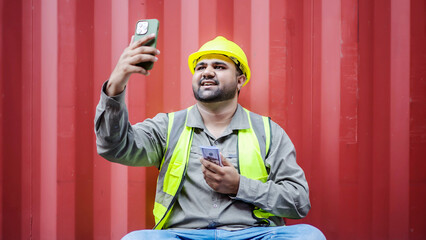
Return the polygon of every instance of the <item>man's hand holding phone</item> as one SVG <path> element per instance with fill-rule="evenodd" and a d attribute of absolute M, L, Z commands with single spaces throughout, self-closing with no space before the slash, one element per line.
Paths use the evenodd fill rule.
<path fill-rule="evenodd" d="M 137 40 L 134 40 L 136 36 L 132 36 L 131 42 L 127 48 L 125 48 L 118 61 L 116 66 L 111 74 L 106 88 L 106 92 L 108 96 L 114 96 L 119 94 L 123 92 L 131 74 L 135 73 L 139 73 L 145 75 L 149 75 L 148 70 L 142 67 L 141 63 L 152 63 L 158 60 L 157 56 L 161 52 L 150 44 L 156 41 L 157 33 L 152 33 L 144 36 L 140 36 Z"/>

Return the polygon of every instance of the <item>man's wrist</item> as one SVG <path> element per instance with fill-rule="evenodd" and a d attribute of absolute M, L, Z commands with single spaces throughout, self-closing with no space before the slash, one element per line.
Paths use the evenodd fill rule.
<path fill-rule="evenodd" d="M 127 82 L 127 81 L 129 77 L 122 73 L 117 73 L 115 70 L 111 75 L 106 86 L 106 88 L 105 90 L 107 95 L 111 97 L 114 96 L 121 94 L 124 90 L 126 86 Z"/>
<path fill-rule="evenodd" d="M 125 104 L 125 94 L 126 88 L 120 93 L 116 95 L 112 96 L 109 96 L 107 93 L 107 87 L 109 79 L 103 84 L 102 89 L 101 100 L 104 99 L 109 103 L 115 102 L 114 103 L 114 104 L 116 103 L 121 104 Z"/>
<path fill-rule="evenodd" d="M 109 87 L 107 84 L 106 90 L 106 94 L 111 97 L 116 96 L 120 94 L 124 91 L 124 88 L 121 88 L 117 86 L 113 85 L 109 85 Z"/>
<path fill-rule="evenodd" d="M 126 86 L 120 86 L 120 84 L 115 83 L 108 80 L 105 91 L 108 96 L 112 97 L 120 94 L 124 91 L 125 87 Z"/>

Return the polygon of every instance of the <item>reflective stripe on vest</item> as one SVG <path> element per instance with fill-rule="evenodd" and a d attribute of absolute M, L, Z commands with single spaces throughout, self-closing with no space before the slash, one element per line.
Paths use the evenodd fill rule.
<path fill-rule="evenodd" d="M 162 229 L 170 214 L 176 200 L 177 196 L 181 189 L 185 180 L 186 173 L 190 150 L 192 144 L 193 128 L 186 126 L 188 113 L 192 107 L 178 112 L 168 114 L 169 120 L 166 149 L 162 163 L 161 163 L 159 176 L 157 182 L 157 190 L 155 200 L 154 209 L 155 225 L 154 229 Z M 268 173 L 265 166 L 264 160 L 268 156 L 270 141 L 270 122 L 269 118 L 258 115 L 244 109 L 246 113 L 250 125 L 249 129 L 238 130 L 238 165 L 240 174 L 248 178 L 259 180 L 263 182 L 267 182 Z M 275 215 L 258 208 L 253 211 L 254 216 L 268 225 L 269 221 L 268 218 Z"/>
<path fill-rule="evenodd" d="M 255 115 L 246 109 L 244 109 L 248 116 L 248 120 L 250 125 L 250 129 L 243 129 L 238 131 L 238 136 L 239 164 L 240 174 L 248 178 L 262 181 L 264 183 L 266 182 L 268 177 L 268 173 L 265 167 L 264 159 L 266 159 L 267 154 L 269 150 L 270 140 L 270 119 L 266 117 L 261 117 L 262 119 L 257 120 L 258 122 L 257 126 L 263 125 L 264 129 L 263 133 L 266 135 L 256 135 L 251 119 L 256 121 L 256 117 L 260 117 L 259 115 Z M 264 221 L 268 226 L 271 222 L 267 218 L 274 216 L 274 215 L 259 208 L 255 207 L 253 213 L 255 217 L 259 220 Z M 262 156 L 260 148 L 260 143 L 263 143 L 265 147 L 265 155 Z M 261 121 L 264 124 L 260 124 Z M 246 151 L 251 150 L 253 151 Z"/>

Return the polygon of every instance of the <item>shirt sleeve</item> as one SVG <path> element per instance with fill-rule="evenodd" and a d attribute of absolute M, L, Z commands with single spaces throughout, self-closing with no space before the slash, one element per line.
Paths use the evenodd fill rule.
<path fill-rule="evenodd" d="M 277 216 L 293 219 L 297 219 L 305 217 L 310 209 L 309 190 L 307 182 L 303 171 L 296 161 L 296 154 L 294 146 L 287 134 L 278 124 L 271 122 L 272 137 L 269 155 L 266 160 L 266 167 L 269 168 L 269 176 L 267 182 L 264 183 L 258 180 L 250 179 L 240 175 L 240 184 L 236 199 L 250 203 L 260 208 Z"/>
<path fill-rule="evenodd" d="M 156 116 L 152 119 L 147 119 L 140 123 L 133 125 L 129 122 L 128 111 L 125 102 L 125 91 L 118 95 L 110 98 L 105 92 L 107 82 L 103 85 L 99 103 L 96 108 L 95 123 L 95 129 L 97 149 L 98 154 L 110 161 L 130 166 L 154 166 L 159 167 L 164 154 L 166 143 L 168 120 L 167 114 L 161 113 Z"/>

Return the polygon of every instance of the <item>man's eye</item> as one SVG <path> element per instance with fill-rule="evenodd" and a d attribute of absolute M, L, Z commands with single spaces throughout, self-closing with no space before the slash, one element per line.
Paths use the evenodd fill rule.
<path fill-rule="evenodd" d="M 215 66 L 215 69 L 225 69 L 225 67 L 223 66 Z"/>
<path fill-rule="evenodd" d="M 195 70 L 198 71 L 205 69 L 205 67 L 203 66 L 198 66 L 198 68 L 197 66 Z"/>

